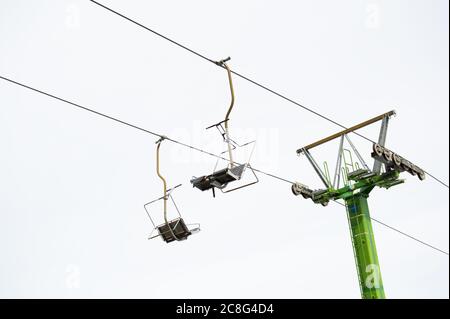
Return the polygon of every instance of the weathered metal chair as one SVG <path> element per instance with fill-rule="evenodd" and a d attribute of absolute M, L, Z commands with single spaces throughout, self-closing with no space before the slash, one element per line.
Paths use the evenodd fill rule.
<path fill-rule="evenodd" d="M 199 231 L 200 231 L 200 224 L 186 224 L 181 216 L 180 212 L 173 198 L 172 193 L 175 189 L 181 186 L 180 184 L 170 189 L 167 189 L 167 184 L 165 178 L 161 175 L 159 167 L 160 167 L 160 160 L 159 153 L 161 142 L 165 139 L 162 138 L 157 141 L 157 146 L 156 167 L 158 176 L 163 182 L 163 196 L 145 204 L 144 207 L 149 218 L 153 225 L 153 230 L 149 236 L 149 240 L 160 236 L 167 244 L 173 241 L 179 241 L 187 239 L 191 235 Z M 163 201 L 163 223 L 155 223 L 154 218 L 152 218 L 152 213 L 148 210 L 148 206 L 161 201 Z M 174 210 L 171 217 L 169 217 L 167 206 L 168 199 L 173 204 Z M 156 231 L 157 235 L 153 235 Z"/>
<path fill-rule="evenodd" d="M 222 157 L 218 158 L 213 173 L 199 177 L 193 177 L 190 182 L 196 188 L 200 189 L 201 191 L 212 190 L 214 197 L 215 195 L 215 187 L 225 193 L 226 193 L 255 184 L 259 181 L 255 172 L 251 167 L 249 163 L 255 145 L 255 141 L 240 145 L 231 139 L 229 133 L 229 116 L 233 108 L 235 99 L 230 67 L 225 63 L 231 58 L 228 58 L 217 63 L 227 70 L 229 84 L 231 95 L 231 103 L 229 107 L 224 120 L 216 124 L 207 127 L 207 129 L 214 128 L 218 130 L 227 146 L 227 151 L 223 152 L 222 154 L 228 153 L 228 160 Z M 247 161 L 244 163 L 238 163 L 234 161 L 233 154 L 233 150 L 247 146 L 248 145 L 252 145 L 253 147 Z M 228 187 L 229 183 L 241 180 L 247 168 L 252 171 L 254 178 L 253 180 L 242 185 L 232 188 Z M 226 168 L 217 170 L 217 165 L 221 159 L 229 162 Z"/>

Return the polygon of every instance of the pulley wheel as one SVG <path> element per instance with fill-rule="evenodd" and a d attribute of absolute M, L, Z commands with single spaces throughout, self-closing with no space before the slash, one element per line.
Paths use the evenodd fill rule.
<path fill-rule="evenodd" d="M 291 188 L 292 192 L 295 196 L 297 196 L 301 194 L 301 188 L 296 184 L 292 184 Z"/>
<path fill-rule="evenodd" d="M 402 163 L 401 167 L 406 171 L 410 173 L 411 173 L 412 169 L 412 167 L 411 163 L 405 160 Z"/>
<path fill-rule="evenodd" d="M 418 173 L 418 169 L 419 171 L 418 167 L 414 166 L 416 165 L 411 164 L 411 168 L 409 172 L 410 172 L 411 175 L 416 176 Z"/>
<path fill-rule="evenodd" d="M 385 149 L 383 153 L 384 157 L 387 161 L 392 162 L 393 156 L 393 152 L 389 150 Z"/>
<path fill-rule="evenodd" d="M 421 169 L 418 173 L 418 177 L 421 181 L 425 180 L 426 176 L 425 172 L 422 170 Z"/>
<path fill-rule="evenodd" d="M 382 156 L 383 154 L 383 148 L 380 144 L 376 143 L 373 144 L 373 149 L 374 153 L 378 156 Z"/>
<path fill-rule="evenodd" d="M 400 167 L 402 162 L 402 160 L 400 156 L 396 154 L 393 154 L 393 161 L 396 166 Z"/>

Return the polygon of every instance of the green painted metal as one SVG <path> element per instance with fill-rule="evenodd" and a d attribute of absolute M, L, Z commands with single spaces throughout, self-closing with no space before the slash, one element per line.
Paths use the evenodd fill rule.
<path fill-rule="evenodd" d="M 353 157 L 351 151 L 348 149 L 343 149 L 343 153 L 344 167 L 348 172 L 349 168 L 352 172 L 355 168 L 354 167 Z M 348 154 L 349 158 L 348 162 L 347 160 L 347 156 L 346 158 L 345 154 Z"/>
<path fill-rule="evenodd" d="M 336 200 L 341 199 L 345 201 L 349 225 L 362 298 L 367 299 L 384 299 L 385 295 L 382 280 L 370 215 L 367 201 L 369 194 L 375 187 L 379 187 L 388 189 L 403 182 L 398 171 L 391 171 L 378 175 L 367 173 L 363 171 L 357 174 L 353 177 L 349 177 L 347 169 L 348 163 L 344 163 L 344 171 L 342 177 L 344 181 L 344 187 L 337 189 L 331 189 L 320 191 L 313 193 L 312 198 L 314 202 L 322 205 L 327 203 L 331 200 Z"/>
<path fill-rule="evenodd" d="M 362 299 L 384 299 L 385 295 L 376 248 L 375 240 L 372 227 L 367 200 L 369 195 L 365 192 L 360 192 L 349 197 L 345 200 L 349 225 L 353 246 L 359 281 Z"/>
<path fill-rule="evenodd" d="M 354 183 L 350 183 L 347 179 L 348 173 L 345 171 L 344 179 L 346 182 L 345 186 L 337 190 L 333 189 L 329 189 L 325 192 L 321 192 L 317 196 L 313 194 L 312 200 L 316 203 L 321 204 L 327 202 L 331 200 L 346 199 L 361 191 L 368 193 L 376 186 L 383 188 L 389 189 L 389 188 L 404 182 L 405 181 L 399 178 L 400 173 L 396 171 L 390 171 L 386 173 L 380 175 L 376 175 L 365 178 L 350 181 Z"/>

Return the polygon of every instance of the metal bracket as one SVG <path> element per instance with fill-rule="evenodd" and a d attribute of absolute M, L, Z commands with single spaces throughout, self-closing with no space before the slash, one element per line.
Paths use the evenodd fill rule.
<path fill-rule="evenodd" d="M 159 144 L 165 140 L 167 139 L 167 137 L 163 135 L 161 135 L 159 139 L 155 142 L 155 144 Z"/>
<path fill-rule="evenodd" d="M 252 172 L 255 179 L 253 182 L 250 182 L 246 184 L 234 188 L 223 190 L 225 189 L 220 189 L 222 193 L 229 193 L 234 191 L 237 190 L 253 185 L 259 182 L 259 180 L 255 172 L 250 165 L 251 164 L 247 164 L 245 168 L 249 168 Z"/>
<path fill-rule="evenodd" d="M 230 120 L 228 119 L 226 120 L 225 120 L 207 127 L 206 130 L 210 129 L 215 127 L 218 131 L 222 138 L 225 143 L 229 144 L 232 148 L 234 150 L 238 147 L 246 146 L 245 145 L 239 145 L 235 140 L 226 137 L 226 133 L 225 129 L 222 124 L 223 124 Z"/>
<path fill-rule="evenodd" d="M 368 166 L 365 162 L 361 155 L 360 154 L 357 149 L 352 142 L 347 134 L 344 134 L 345 137 L 352 149 L 355 154 L 363 167 L 367 170 L 370 171 L 369 167 Z"/>
<path fill-rule="evenodd" d="M 221 66 L 223 66 L 224 63 L 230 61 L 231 59 L 231 57 L 228 57 L 219 61 L 213 61 L 216 65 Z"/>
<path fill-rule="evenodd" d="M 386 142 L 387 133 L 390 116 L 385 116 L 382 121 L 382 122 L 379 135 L 378 144 L 384 147 Z M 380 174 L 383 163 L 375 159 L 373 168 L 373 172 L 377 174 Z"/>
<path fill-rule="evenodd" d="M 308 150 L 304 149 L 301 149 L 302 153 L 305 154 L 305 155 L 310 162 L 316 172 L 324 184 L 327 188 L 328 189 L 332 188 L 328 180 L 322 171 L 317 163 L 312 156 Z"/>
<path fill-rule="evenodd" d="M 333 183 L 333 188 L 337 189 L 338 187 L 339 189 L 340 182 L 341 172 L 342 154 L 343 150 L 344 136 L 341 136 L 340 141 L 339 147 L 337 160 L 336 165 L 334 178 Z"/>

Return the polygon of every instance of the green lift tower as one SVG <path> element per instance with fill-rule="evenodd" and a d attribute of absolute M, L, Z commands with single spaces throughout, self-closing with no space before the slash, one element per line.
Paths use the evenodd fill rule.
<path fill-rule="evenodd" d="M 343 200 L 346 208 L 362 299 L 376 299 L 385 298 L 385 295 L 368 204 L 368 198 L 371 191 L 376 187 L 388 189 L 405 181 L 399 177 L 401 172 L 407 172 L 424 180 L 425 172 L 415 165 L 385 147 L 386 136 L 389 120 L 396 112 L 391 111 L 371 119 L 311 144 L 297 150 L 297 155 L 304 154 L 309 161 L 325 186 L 324 189 L 313 190 L 305 185 L 298 183 L 292 184 L 292 192 L 296 195 L 301 195 L 307 199 L 311 199 L 315 203 L 327 206 L 330 201 Z M 373 144 L 373 153 L 371 154 L 375 161 L 372 169 L 369 168 L 347 134 L 379 121 L 382 121 L 378 142 Z M 334 177 L 331 181 L 328 165 L 326 161 L 321 168 L 311 155 L 310 150 L 318 146 L 338 138 L 340 141 Z M 344 144 L 348 144 L 350 148 L 344 148 Z"/>

